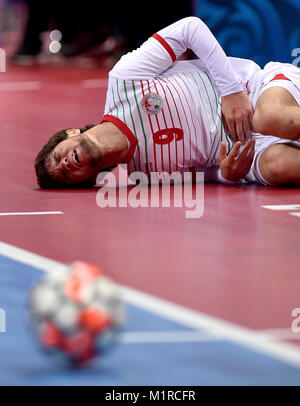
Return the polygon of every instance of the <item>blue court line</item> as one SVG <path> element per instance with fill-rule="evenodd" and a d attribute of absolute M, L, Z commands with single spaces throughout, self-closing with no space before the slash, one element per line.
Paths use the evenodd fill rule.
<path fill-rule="evenodd" d="M 57 364 L 55 360 L 41 352 L 32 338 L 27 323 L 27 306 L 29 289 L 42 275 L 38 269 L 0 255 L 0 307 L 6 311 L 6 333 L 0 333 L 0 385 L 106 385 L 113 386 L 138 385 L 300 385 L 300 370 L 250 349 L 225 340 L 201 342 L 165 343 L 121 343 L 109 353 L 99 358 L 88 368 L 80 370 L 72 370 Z M 128 319 L 124 332 L 153 331 L 196 331 L 132 305 L 127 306 Z"/>

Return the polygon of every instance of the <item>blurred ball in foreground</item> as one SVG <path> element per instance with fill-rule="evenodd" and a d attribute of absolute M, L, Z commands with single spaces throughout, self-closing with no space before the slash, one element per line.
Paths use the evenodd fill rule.
<path fill-rule="evenodd" d="M 124 306 L 117 288 L 110 278 L 106 276 L 101 268 L 84 262 L 74 262 L 73 264 L 63 267 L 49 274 L 33 287 L 30 297 L 30 322 L 42 348 L 51 354 L 61 354 L 74 364 L 81 364 L 91 360 L 99 354 L 100 355 L 114 343 L 124 323 Z"/>

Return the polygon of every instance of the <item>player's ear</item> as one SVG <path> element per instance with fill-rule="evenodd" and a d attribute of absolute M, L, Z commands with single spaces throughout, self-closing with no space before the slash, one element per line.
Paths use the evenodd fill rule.
<path fill-rule="evenodd" d="M 80 135 L 81 132 L 80 129 L 76 128 L 73 128 L 66 130 L 66 132 L 69 138 L 70 137 L 76 136 Z"/>

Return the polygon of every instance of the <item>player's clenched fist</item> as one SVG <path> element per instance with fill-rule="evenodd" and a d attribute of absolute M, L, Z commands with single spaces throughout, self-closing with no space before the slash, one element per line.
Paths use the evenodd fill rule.
<path fill-rule="evenodd" d="M 233 141 L 239 141 L 244 142 L 251 138 L 251 133 L 253 118 L 253 112 L 251 104 L 249 99 L 245 92 L 242 91 L 222 97 L 222 110 L 223 122 L 225 130 L 230 133 L 230 135 Z"/>
<path fill-rule="evenodd" d="M 251 167 L 253 161 L 255 149 L 255 140 L 248 140 L 243 149 L 241 153 L 238 152 L 242 144 L 241 142 L 237 142 L 233 147 L 229 154 L 227 156 L 227 147 L 224 141 L 221 144 L 219 155 L 219 164 L 222 176 L 228 181 L 237 182 L 241 179 L 245 177 L 248 173 Z"/>

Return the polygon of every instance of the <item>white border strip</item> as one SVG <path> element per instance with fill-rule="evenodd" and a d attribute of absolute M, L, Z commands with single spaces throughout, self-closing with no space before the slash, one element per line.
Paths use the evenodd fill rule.
<path fill-rule="evenodd" d="M 213 335 L 223 340 L 227 340 L 252 349 L 265 355 L 282 361 L 295 367 L 300 368 L 300 352 L 299 347 L 291 344 L 279 342 L 272 342 L 272 336 L 266 333 L 262 333 L 230 323 L 184 307 L 136 290 L 124 286 L 120 286 L 121 291 L 125 300 L 130 303 L 143 309 L 181 324 L 190 328 L 199 329 L 206 329 L 205 333 Z M 0 242 L 0 255 L 2 255 L 44 271 L 49 272 L 57 271 L 63 264 L 2 242 Z"/>
<path fill-rule="evenodd" d="M 6 212 L 0 213 L 0 216 L 6 216 L 23 215 L 39 215 L 56 214 L 63 214 L 63 212 L 59 211 L 49 211 L 45 212 L 10 212 L 4 213 Z"/>
<path fill-rule="evenodd" d="M 300 217 L 300 213 L 298 212 L 292 212 L 288 214 L 293 216 L 297 217 Z"/>
<path fill-rule="evenodd" d="M 120 335 L 119 341 L 125 344 L 132 344 L 155 343 L 178 343 L 201 342 L 220 341 L 220 338 L 213 336 L 209 335 L 205 333 L 194 331 L 144 331 L 142 332 L 126 332 Z"/>
<path fill-rule="evenodd" d="M 27 265 L 37 268 L 46 272 L 50 272 L 59 268 L 57 267 L 63 266 L 63 264 L 30 252 L 13 246 L 9 244 L 4 243 L 0 241 L 0 255 L 2 255 Z"/>
<path fill-rule="evenodd" d="M 292 340 L 299 341 L 300 339 L 300 332 L 295 332 L 290 328 L 280 328 L 276 329 L 272 329 L 260 330 L 260 333 L 262 333 L 270 335 L 271 339 L 274 340 Z"/>
<path fill-rule="evenodd" d="M 289 205 L 263 205 L 260 207 L 267 209 L 275 211 L 283 211 L 296 210 L 300 209 L 300 204 L 291 204 Z"/>

